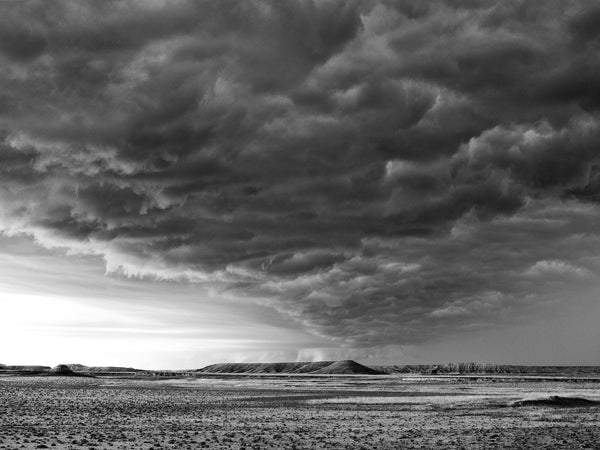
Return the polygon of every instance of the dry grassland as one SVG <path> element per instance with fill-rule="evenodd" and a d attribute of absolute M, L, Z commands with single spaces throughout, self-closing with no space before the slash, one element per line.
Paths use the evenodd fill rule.
<path fill-rule="evenodd" d="M 600 407 L 593 403 L 555 406 L 545 403 L 528 402 L 518 408 L 518 401 L 556 395 L 600 399 L 600 385 L 588 382 L 579 383 L 467 379 L 404 378 L 395 376 L 267 377 L 228 376 L 208 376 L 200 378 L 165 380 L 47 377 L 0 377 L 0 449 L 62 448 L 67 449 L 162 449 L 340 448 L 374 449 L 411 448 L 522 448 L 567 448 L 571 449 L 600 448 Z"/>

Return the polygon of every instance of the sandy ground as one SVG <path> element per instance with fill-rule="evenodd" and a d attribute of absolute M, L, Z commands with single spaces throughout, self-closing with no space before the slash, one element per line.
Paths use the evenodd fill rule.
<path fill-rule="evenodd" d="M 0 448 L 11 449 L 61 448 L 97 449 L 298 448 L 355 448 L 359 449 L 426 448 L 484 449 L 503 448 L 536 449 L 545 448 L 600 449 L 600 407 L 510 406 L 513 401 L 555 394 L 600 399 L 600 383 L 590 383 L 493 381 L 470 379 L 461 380 L 409 379 L 394 376 L 334 377 L 271 377 L 257 378 L 240 376 L 177 380 L 131 380 L 80 378 L 44 378 L 0 377 Z"/>

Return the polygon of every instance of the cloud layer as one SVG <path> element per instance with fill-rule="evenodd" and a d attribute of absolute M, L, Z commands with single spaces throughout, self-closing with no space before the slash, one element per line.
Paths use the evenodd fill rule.
<path fill-rule="evenodd" d="M 247 296 L 272 308 L 335 345 L 357 348 L 417 343 L 462 330 L 472 330 L 548 314 L 559 297 L 592 284 L 598 271 L 600 170 L 600 92 L 597 81 L 600 70 L 600 8 L 592 2 L 572 1 L 310 1 L 91 1 L 4 1 L 0 23 L 0 229 L 9 234 L 30 234 L 42 245 L 105 258 L 107 272 L 130 276 L 189 281 Z"/>

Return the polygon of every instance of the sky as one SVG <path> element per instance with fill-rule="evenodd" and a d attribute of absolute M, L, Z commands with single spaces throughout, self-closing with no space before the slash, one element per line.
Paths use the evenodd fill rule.
<path fill-rule="evenodd" d="M 55 364 L 120 365 L 147 368 L 194 368 L 225 361 L 294 361 L 349 358 L 368 364 L 405 364 L 468 361 L 511 364 L 600 365 L 600 84 L 600 5 L 587 0 L 395 0 L 113 0 L 107 1 L 1 0 L 0 9 L 0 362 L 7 364 Z"/>

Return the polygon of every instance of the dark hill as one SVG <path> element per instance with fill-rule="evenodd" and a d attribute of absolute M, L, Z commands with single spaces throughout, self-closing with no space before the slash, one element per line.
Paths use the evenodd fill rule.
<path fill-rule="evenodd" d="M 210 365 L 196 371 L 201 373 L 258 374 L 329 374 L 342 375 L 346 374 L 363 375 L 374 375 L 382 373 L 351 360 L 343 361 L 298 362 L 268 363 L 226 363 Z"/>
<path fill-rule="evenodd" d="M 46 376 L 57 377 L 93 377 L 93 375 L 82 373 L 76 372 L 71 369 L 68 365 L 64 364 L 59 364 L 47 372 L 40 375 Z"/>

